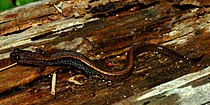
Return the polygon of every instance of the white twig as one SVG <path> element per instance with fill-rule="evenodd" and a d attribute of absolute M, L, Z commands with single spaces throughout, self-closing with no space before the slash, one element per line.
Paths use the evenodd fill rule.
<path fill-rule="evenodd" d="M 66 81 L 71 82 L 72 82 L 77 85 L 83 85 L 85 83 L 85 79 L 84 81 L 79 81 L 76 79 L 84 77 L 82 78 L 86 79 L 87 78 L 83 75 L 76 75 L 72 77 L 71 77 Z"/>
<path fill-rule="evenodd" d="M 14 63 L 12 64 L 2 68 L 0 68 L 0 72 L 13 66 L 17 65 L 17 63 Z"/>
<path fill-rule="evenodd" d="M 54 6 L 61 14 L 62 12 L 62 11 L 59 7 L 54 4 Z"/>
<path fill-rule="evenodd" d="M 51 94 L 54 95 L 55 95 L 55 91 L 56 83 L 56 70 L 52 75 L 52 79 L 51 90 Z"/>

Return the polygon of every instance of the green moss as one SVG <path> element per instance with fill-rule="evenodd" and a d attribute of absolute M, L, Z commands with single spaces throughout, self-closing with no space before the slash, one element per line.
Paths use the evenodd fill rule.
<path fill-rule="evenodd" d="M 8 0 L 0 0 L 0 11 L 2 11 L 8 9 L 15 7 L 14 6 L 12 2 Z"/>
<path fill-rule="evenodd" d="M 40 0 L 16 0 L 16 5 L 19 6 L 32 2 L 38 1 Z"/>
<path fill-rule="evenodd" d="M 14 2 L 13 4 L 12 0 L 0 0 L 0 11 L 1 11 L 12 8 L 16 6 L 19 6 L 32 2 L 40 1 L 38 0 L 13 0 Z"/>

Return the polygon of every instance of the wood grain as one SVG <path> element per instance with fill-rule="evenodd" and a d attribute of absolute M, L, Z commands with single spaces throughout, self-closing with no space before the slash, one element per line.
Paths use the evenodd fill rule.
<path fill-rule="evenodd" d="M 89 2 L 89 1 L 82 0 L 80 1 L 74 1 L 70 2 L 66 1 L 40 2 L 34 4 L 30 4 L 24 7 L 20 7 L 0 13 L 0 68 L 13 63 L 9 58 L 9 53 L 15 48 L 25 49 L 33 51 L 37 48 L 44 50 L 48 53 L 64 50 L 73 50 L 83 54 L 88 57 L 105 66 L 110 62 L 114 62 L 115 67 L 106 67 L 111 70 L 118 68 L 122 68 L 125 61 L 125 54 L 127 50 L 134 45 L 138 44 L 147 43 L 159 44 L 174 50 L 178 53 L 190 57 L 195 58 L 205 54 L 205 55 L 199 66 L 184 64 L 173 60 L 169 57 L 151 52 L 140 54 L 136 61 L 133 75 L 125 80 L 114 82 L 92 79 L 87 79 L 85 84 L 80 86 L 73 83 L 67 82 L 67 79 L 76 74 L 70 70 L 61 70 L 57 68 L 48 67 L 42 72 L 38 72 L 36 67 L 18 65 L 0 72 L 0 92 L 1 96 L 0 103 L 5 105 L 14 104 L 63 104 L 61 105 L 70 104 L 74 105 L 83 104 L 88 105 L 111 104 L 115 103 L 134 95 L 138 93 L 143 93 L 151 88 L 179 77 L 190 73 L 202 70 L 209 65 L 210 48 L 209 27 L 210 7 L 198 7 L 194 6 L 187 8 L 180 2 L 176 2 L 165 0 L 155 0 L 151 1 L 147 0 L 136 2 L 128 0 L 122 1 L 117 0 L 109 1 L 106 0 L 102 2 L 96 1 Z M 54 72 L 57 69 L 56 97 L 50 94 L 50 86 L 51 82 L 50 73 Z M 64 12 L 60 13 L 53 5 L 59 6 L 62 2 L 64 7 L 58 7 Z"/>

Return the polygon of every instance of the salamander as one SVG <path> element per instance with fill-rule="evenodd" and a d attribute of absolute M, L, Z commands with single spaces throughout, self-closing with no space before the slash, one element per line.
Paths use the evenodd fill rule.
<path fill-rule="evenodd" d="M 168 56 L 174 59 L 175 60 L 180 60 L 187 63 L 191 63 L 200 61 L 202 58 L 202 56 L 197 58 L 190 58 L 179 54 L 165 47 L 155 44 L 146 44 L 142 45 L 137 45 L 133 46 L 130 50 L 128 50 L 126 57 L 126 66 L 124 69 L 116 71 L 105 70 L 105 69 L 100 67 L 87 57 L 79 53 L 72 51 L 62 51 L 49 54 L 46 54 L 40 50 L 39 53 L 24 50 L 16 49 L 12 52 L 10 54 L 11 59 L 18 64 L 27 65 L 37 66 L 39 67 L 54 66 L 58 66 L 68 68 L 75 68 L 79 69 L 83 73 L 90 77 L 103 79 L 106 80 L 114 80 L 123 79 L 128 77 L 132 74 L 134 65 L 134 60 L 137 55 L 144 52 L 150 51 L 154 51 Z"/>

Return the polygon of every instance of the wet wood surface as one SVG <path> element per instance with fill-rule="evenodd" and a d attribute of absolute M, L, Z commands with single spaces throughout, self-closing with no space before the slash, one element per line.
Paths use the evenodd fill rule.
<path fill-rule="evenodd" d="M 125 60 L 126 52 L 134 45 L 145 43 L 149 43 L 158 44 L 171 49 L 180 54 L 195 58 L 205 54 L 201 62 L 195 65 L 191 64 L 187 64 L 172 60 L 171 58 L 163 55 L 152 52 L 146 52 L 139 55 L 135 60 L 135 64 L 134 71 L 130 77 L 124 80 L 118 81 L 106 81 L 95 79 L 83 79 L 84 84 L 80 85 L 68 81 L 69 78 L 76 75 L 72 70 L 59 70 L 55 67 L 47 67 L 43 72 L 39 72 L 38 67 L 19 65 L 7 69 L 0 72 L 0 104 L 8 105 L 11 104 L 69 104 L 75 105 L 82 104 L 88 105 L 111 104 L 119 102 L 118 105 L 123 100 L 138 94 L 142 94 L 152 88 L 190 73 L 198 72 L 209 66 L 210 46 L 209 30 L 210 22 L 210 10 L 208 1 L 184 0 L 179 2 L 169 1 L 150 0 L 138 1 L 105 1 L 101 2 L 97 1 L 63 1 L 55 0 L 51 2 L 39 2 L 0 13 L 0 67 L 2 68 L 13 63 L 8 54 L 16 48 L 24 49 L 34 51 L 38 48 L 43 50 L 48 53 L 65 50 L 72 50 L 83 54 L 93 60 L 99 62 L 107 68 L 113 70 L 123 68 Z M 57 70 L 56 92 L 55 96 L 51 94 L 51 74 Z M 113 66 L 107 66 L 111 63 Z M 133 103 L 124 103 L 128 105 Z"/>

